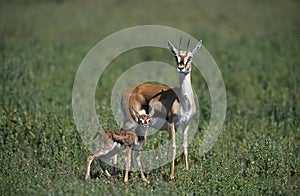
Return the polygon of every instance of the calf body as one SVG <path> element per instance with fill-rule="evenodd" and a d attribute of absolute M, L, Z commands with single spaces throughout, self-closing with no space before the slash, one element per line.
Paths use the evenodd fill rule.
<path fill-rule="evenodd" d="M 98 150 L 90 154 L 87 159 L 86 172 L 86 179 L 90 179 L 90 166 L 95 157 L 99 158 L 101 167 L 105 175 L 109 177 L 111 176 L 105 167 L 104 161 L 109 158 L 117 154 L 122 150 L 126 149 L 126 169 L 125 173 L 124 182 L 128 182 L 128 174 L 131 164 L 131 151 L 134 147 L 134 149 L 140 149 L 141 147 L 138 137 L 133 131 L 117 130 L 113 130 L 109 131 L 98 131 L 94 138 L 100 135 L 100 146 Z M 139 153 L 137 152 L 135 157 L 137 162 L 140 169 L 142 180 L 148 183 L 149 182 L 146 178 L 143 172 L 141 164 L 140 157 Z"/>

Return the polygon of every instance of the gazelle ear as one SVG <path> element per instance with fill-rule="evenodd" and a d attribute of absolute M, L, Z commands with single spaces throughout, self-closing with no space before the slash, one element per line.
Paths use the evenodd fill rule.
<path fill-rule="evenodd" d="M 168 41 L 168 47 L 170 51 L 175 55 L 173 56 L 177 56 L 178 54 L 178 52 L 176 48 Z"/>
<path fill-rule="evenodd" d="M 200 48 L 202 44 L 202 40 L 200 40 L 192 51 L 192 55 L 194 55 Z"/>

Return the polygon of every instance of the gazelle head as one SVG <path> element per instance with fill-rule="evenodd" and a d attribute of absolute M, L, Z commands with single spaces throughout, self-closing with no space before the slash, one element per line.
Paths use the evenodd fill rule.
<path fill-rule="evenodd" d="M 182 37 L 180 39 L 179 45 L 179 49 L 177 50 L 169 41 L 168 43 L 168 47 L 169 49 L 173 54 L 175 58 L 175 60 L 177 64 L 177 69 L 179 73 L 189 73 L 191 69 L 192 59 L 194 55 L 200 48 L 202 44 L 202 40 L 200 40 L 192 51 L 189 51 L 189 45 L 190 39 L 188 39 L 187 49 L 185 51 L 180 49 Z"/>
<path fill-rule="evenodd" d="M 151 114 L 147 114 L 144 109 L 143 111 L 142 109 L 140 112 L 135 111 L 131 106 L 131 110 L 135 117 L 135 121 L 141 126 L 144 127 L 148 127 L 150 126 L 151 118 L 152 115 Z"/>

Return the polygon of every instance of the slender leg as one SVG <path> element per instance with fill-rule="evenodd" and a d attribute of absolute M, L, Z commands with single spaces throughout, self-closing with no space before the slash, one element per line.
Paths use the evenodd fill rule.
<path fill-rule="evenodd" d="M 94 159 L 94 158 L 98 157 L 100 161 L 100 165 L 102 169 L 102 170 L 107 177 L 108 177 L 112 176 L 110 174 L 105 167 L 105 162 L 104 164 L 103 160 L 106 157 L 102 155 L 104 155 L 101 151 L 101 150 L 95 152 L 90 154 L 87 159 L 86 171 L 86 175 L 85 179 L 89 179 L 90 177 L 90 166 L 92 162 Z M 102 157 L 102 161 L 101 159 L 100 157 Z"/>
<path fill-rule="evenodd" d="M 133 150 L 131 150 L 131 158 L 130 169 L 133 169 L 135 165 L 135 162 L 134 158 L 136 155 L 135 156 L 135 151 Z"/>
<path fill-rule="evenodd" d="M 141 163 L 139 151 L 137 151 L 136 154 L 136 159 L 138 166 L 139 167 L 142 179 L 142 181 L 147 182 L 145 183 L 150 183 L 145 176 L 143 172 L 142 165 Z"/>
<path fill-rule="evenodd" d="M 132 148 L 128 147 L 126 149 L 126 169 L 125 173 L 124 182 L 127 183 L 128 181 L 128 175 L 129 171 L 131 164 L 130 166 L 131 162 L 131 149 Z"/>
<path fill-rule="evenodd" d="M 86 170 L 86 174 L 85 178 L 86 180 L 90 178 L 90 167 L 91 163 L 95 157 L 95 155 L 94 154 L 90 154 L 87 159 Z"/>
<path fill-rule="evenodd" d="M 102 169 L 102 170 L 107 177 L 111 177 L 111 176 L 107 169 L 106 169 L 104 160 L 101 160 L 101 158 L 99 159 L 100 161 L 100 165 Z"/>
<path fill-rule="evenodd" d="M 173 123 L 169 123 L 169 133 L 171 144 L 171 158 L 172 160 L 170 168 L 170 179 L 173 180 L 174 178 L 174 171 L 175 163 L 176 151 L 176 147 L 175 130 L 174 125 Z"/>
<path fill-rule="evenodd" d="M 112 175 L 116 175 L 117 171 L 116 166 L 117 168 L 117 154 L 113 156 L 113 162 Z"/>
<path fill-rule="evenodd" d="M 182 131 L 183 131 L 182 135 L 183 133 L 183 144 L 184 152 L 185 160 L 186 170 L 189 170 L 188 159 L 188 134 L 189 124 L 187 124 L 183 127 Z"/>

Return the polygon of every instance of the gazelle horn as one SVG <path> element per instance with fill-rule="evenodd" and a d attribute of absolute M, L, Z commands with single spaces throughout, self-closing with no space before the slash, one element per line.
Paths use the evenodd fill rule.
<path fill-rule="evenodd" d="M 182 35 L 180 38 L 179 44 L 179 48 L 178 51 L 180 51 L 181 43 L 182 39 Z"/>

